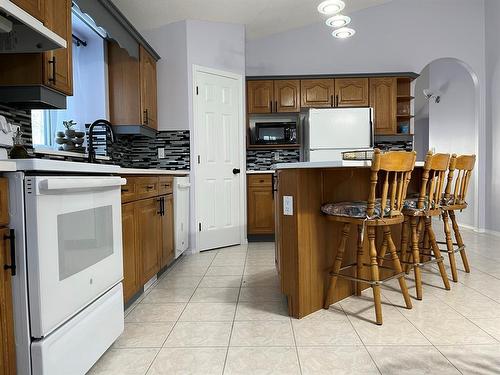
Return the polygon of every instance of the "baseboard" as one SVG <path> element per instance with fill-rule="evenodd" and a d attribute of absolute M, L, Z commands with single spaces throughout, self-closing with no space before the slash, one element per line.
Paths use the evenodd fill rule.
<path fill-rule="evenodd" d="M 500 232 L 498 231 L 491 230 L 487 229 L 484 229 L 484 233 L 499 237 L 500 237 Z"/>

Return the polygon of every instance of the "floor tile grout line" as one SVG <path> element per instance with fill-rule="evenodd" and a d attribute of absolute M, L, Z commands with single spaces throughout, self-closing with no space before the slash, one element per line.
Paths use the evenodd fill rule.
<path fill-rule="evenodd" d="M 291 327 L 292 333 L 295 349 L 297 359 L 299 367 L 300 374 L 303 374 L 302 365 L 300 359 L 295 332 L 292 320 L 292 318 L 289 318 L 290 325 Z"/>
<path fill-rule="evenodd" d="M 157 358 L 159 354 L 165 346 L 164 346 L 166 342 L 172 333 L 178 322 L 188 305 L 193 296 L 202 280 L 205 275 L 200 279 L 200 280 L 197 285 L 194 289 L 192 294 L 188 301 L 186 303 L 182 311 L 179 315 L 176 321 L 170 330 L 162 344 L 161 348 L 155 356 L 153 360 L 150 364 L 147 370 L 144 375 L 147 375 Z M 215 255 L 213 258 L 206 272 L 208 272 L 208 269 L 212 263 L 218 253 L 217 249 Z M 178 265 L 180 262 L 173 265 L 170 271 L 165 274 L 167 274 L 171 272 L 174 267 Z M 162 276 L 161 279 L 163 278 Z"/>
<path fill-rule="evenodd" d="M 238 296 L 237 296 L 235 309 L 231 326 L 228 343 L 227 344 L 226 354 L 224 360 L 223 368 L 222 371 L 222 375 L 223 375 L 226 369 L 227 360 L 229 352 L 235 321 L 236 316 L 238 308 L 239 299 L 243 282 L 243 277 L 244 271 L 246 267 L 246 263 L 248 255 L 248 244 L 246 244 L 247 252 L 246 250 L 245 257 L 245 262 L 243 266 L 243 273 L 241 277 L 240 283 L 240 287 L 238 292 Z"/>
<path fill-rule="evenodd" d="M 373 363 L 381 375 L 382 375 L 382 373 L 379 367 L 379 366 L 366 346 L 365 342 L 363 341 L 359 333 L 356 329 L 350 318 L 349 314 L 346 313 L 340 302 L 339 305 L 339 306 L 342 310 L 346 316 L 349 323 L 358 337 L 363 347 L 370 357 Z"/>

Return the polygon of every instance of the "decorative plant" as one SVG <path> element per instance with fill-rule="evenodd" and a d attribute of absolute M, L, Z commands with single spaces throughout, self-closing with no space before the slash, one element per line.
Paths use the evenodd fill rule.
<path fill-rule="evenodd" d="M 63 126 L 68 130 L 72 130 L 72 128 L 75 124 L 76 126 L 76 122 L 72 120 L 68 120 L 70 121 L 63 121 Z"/>

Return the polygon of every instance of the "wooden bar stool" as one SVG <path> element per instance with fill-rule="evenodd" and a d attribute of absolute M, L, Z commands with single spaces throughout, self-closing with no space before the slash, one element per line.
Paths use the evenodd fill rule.
<path fill-rule="evenodd" d="M 392 238 L 391 227 L 402 223 L 404 219 L 402 211 L 406 196 L 408 186 L 415 163 L 416 157 L 416 152 L 389 152 L 381 155 L 380 150 L 375 149 L 371 166 L 369 194 L 367 201 L 355 202 L 330 203 L 324 204 L 320 209 L 329 221 L 344 223 L 340 242 L 334 262 L 328 276 L 329 280 L 324 304 L 324 308 L 328 309 L 332 301 L 335 288 L 338 277 L 345 278 L 356 282 L 357 294 L 361 291 L 360 283 L 365 283 L 371 285 L 373 291 L 376 321 L 379 325 L 383 324 L 380 285 L 384 282 L 394 278 L 398 279 L 407 308 L 411 309 L 412 305 L 399 258 Z M 394 275 L 380 281 L 378 255 L 376 245 L 376 227 L 383 227 L 384 240 L 392 257 Z M 349 236 L 351 225 L 357 225 L 358 239 L 357 262 L 343 267 L 342 262 L 345 249 Z M 370 264 L 363 264 L 363 235 L 365 228 L 368 236 Z M 368 266 L 370 270 L 370 279 L 364 279 L 360 277 L 364 266 Z M 356 277 L 340 273 L 354 266 L 356 270 Z M 377 192 L 381 193 L 377 200 Z"/>
<path fill-rule="evenodd" d="M 401 257 L 404 263 L 413 266 L 415 278 L 417 299 L 422 300 L 422 288 L 421 267 L 430 263 L 437 263 L 445 288 L 449 291 L 450 285 L 444 264 L 432 225 L 432 218 L 441 216 L 442 212 L 441 202 L 445 183 L 446 174 L 450 161 L 450 154 L 433 154 L 429 152 L 426 157 L 422 175 L 422 180 L 418 197 L 407 199 L 404 206 L 403 213 L 405 217 L 402 232 L 402 236 Z M 408 256 L 412 261 L 407 261 L 408 231 L 410 231 L 411 252 Z M 423 231 L 423 245 L 420 247 L 420 240 Z"/>
<path fill-rule="evenodd" d="M 465 247 L 455 215 L 455 211 L 459 210 L 462 211 L 468 207 L 466 200 L 467 193 L 473 169 L 475 165 L 476 155 L 464 155 L 458 156 L 454 154 L 452 156 L 449 168 L 447 184 L 443 198 L 442 205 L 443 210 L 442 215 L 446 241 L 438 243 L 442 244 L 446 244 L 449 257 L 453 282 L 458 282 L 458 275 L 455 257 L 455 253 L 460 252 L 465 271 L 470 274 L 470 268 L 467 257 Z M 455 237 L 455 242 L 453 242 L 450 228 L 449 219 L 451 219 L 453 229 Z"/>

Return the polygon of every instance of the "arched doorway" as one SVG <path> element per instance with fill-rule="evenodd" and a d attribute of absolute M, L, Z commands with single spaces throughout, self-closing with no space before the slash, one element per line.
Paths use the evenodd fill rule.
<path fill-rule="evenodd" d="M 442 58 L 431 62 L 422 70 L 421 75 L 415 82 L 415 148 L 418 153 L 419 160 L 423 160 L 427 151 L 462 154 L 478 154 L 478 123 L 479 115 L 477 99 L 478 83 L 477 76 L 464 62 L 454 58 Z M 477 172 L 469 188 L 468 196 L 469 208 L 460 214 L 460 223 L 466 226 L 476 228 L 478 224 L 477 207 Z"/>

